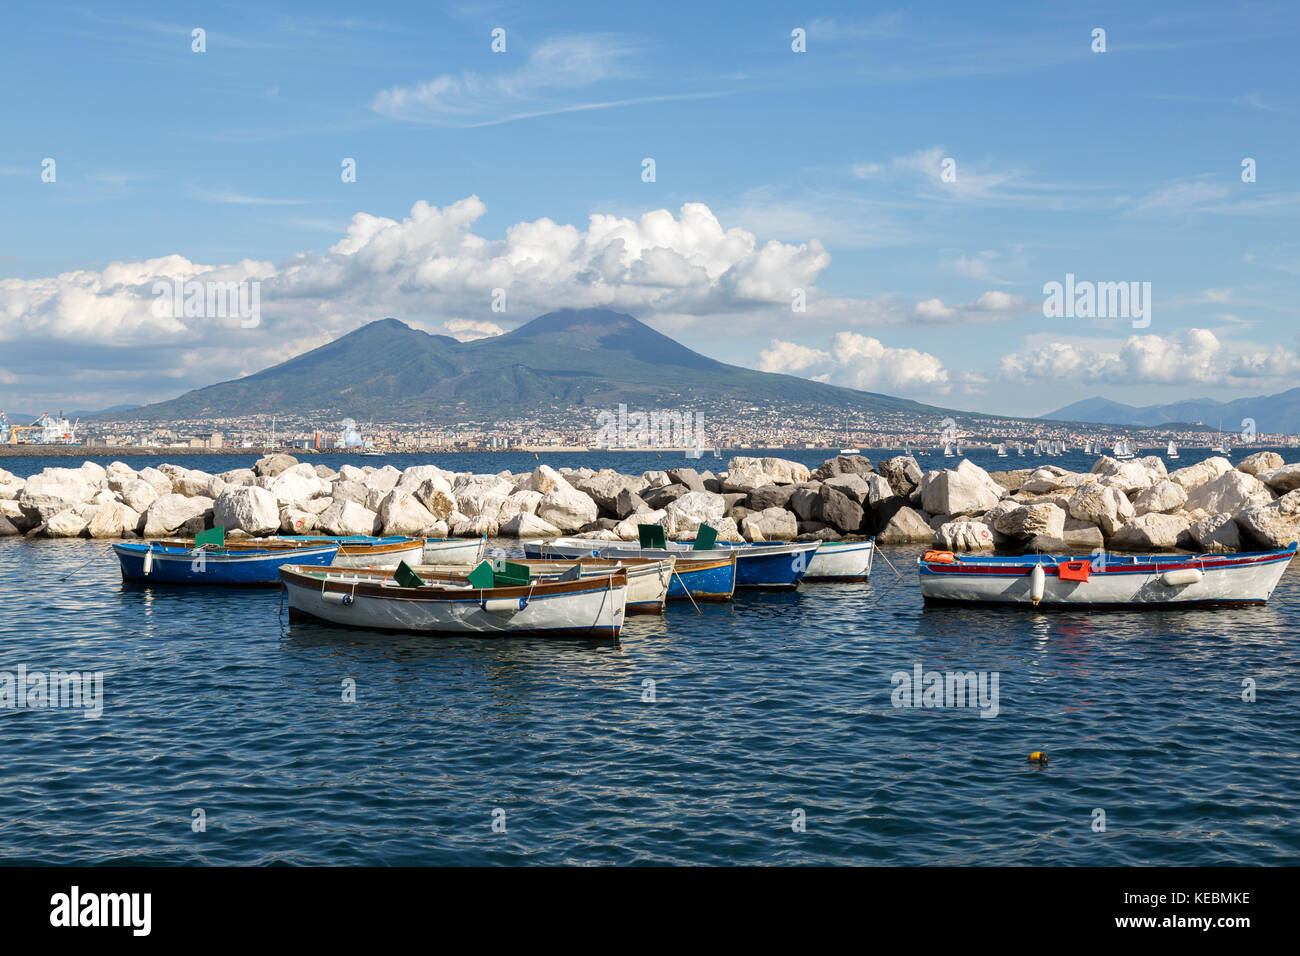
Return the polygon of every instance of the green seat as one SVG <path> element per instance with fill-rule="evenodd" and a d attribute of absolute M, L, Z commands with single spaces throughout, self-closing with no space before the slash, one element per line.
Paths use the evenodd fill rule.
<path fill-rule="evenodd" d="M 697 551 L 714 549 L 717 539 L 717 530 L 711 526 L 701 524 L 698 529 L 696 537 L 694 542 L 693 549 Z"/>
<path fill-rule="evenodd" d="M 492 561 L 484 560 L 471 571 L 467 578 L 468 582 L 475 588 L 484 589 L 492 588 L 495 584 L 495 574 Z"/>
<path fill-rule="evenodd" d="M 515 563 L 501 559 L 493 569 L 494 577 L 494 586 L 500 587 L 517 586 L 526 586 L 530 583 L 531 575 L 531 569 L 526 565 Z"/>
<path fill-rule="evenodd" d="M 639 543 L 642 549 L 656 549 L 667 550 L 666 532 L 662 525 L 656 524 L 638 524 Z"/>
<path fill-rule="evenodd" d="M 411 568 L 406 562 L 401 561 L 394 573 L 394 578 L 397 584 L 404 588 L 416 588 L 424 586 L 426 584 Z"/>
<path fill-rule="evenodd" d="M 209 545 L 219 547 L 224 547 L 224 526 L 217 526 L 213 528 L 198 532 L 195 536 L 195 547 L 201 547 Z"/>

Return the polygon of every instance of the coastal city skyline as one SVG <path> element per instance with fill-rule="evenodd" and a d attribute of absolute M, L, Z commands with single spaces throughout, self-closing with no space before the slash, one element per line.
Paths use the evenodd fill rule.
<path fill-rule="evenodd" d="M 925 12 L 833 10 L 806 16 L 761 3 L 741 18 L 666 5 L 654 19 L 581 4 L 561 23 L 513 4 L 406 6 L 400 18 L 363 18 L 341 3 L 253 16 L 237 3 L 186 23 L 165 5 L 140 4 L 131 16 L 109 18 L 75 7 L 15 11 L 26 42 L 0 65 L 12 78 L 56 72 L 64 82 L 36 85 L 14 113 L 0 171 L 10 243 L 0 250 L 0 407 L 34 411 L 144 404 L 261 369 L 386 316 L 462 341 L 499 335 L 557 307 L 605 306 L 627 312 L 695 350 L 729 363 L 968 411 L 1031 418 L 1094 395 L 1139 406 L 1202 397 L 1223 401 L 1281 392 L 1297 379 L 1294 280 L 1295 85 L 1283 51 L 1300 26 L 1293 11 L 1264 5 L 1230 18 L 1205 5 L 1139 12 L 1115 4 L 1072 13 L 1018 4 L 976 13 L 949 4 Z M 151 137 L 123 136 L 142 100 L 155 120 Z M 90 74 L 111 75 L 124 96 L 86 96 Z M 303 71 L 324 58 L 349 66 L 303 83 Z M 199 284 L 201 307 L 188 309 L 189 283 Z M 213 288 L 230 300 L 212 309 Z"/>

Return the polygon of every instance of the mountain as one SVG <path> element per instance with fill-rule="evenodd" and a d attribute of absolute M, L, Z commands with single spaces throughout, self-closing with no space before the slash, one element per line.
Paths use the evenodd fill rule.
<path fill-rule="evenodd" d="M 1294 434 L 1300 432 L 1300 386 L 1274 395 L 1237 399 L 1226 403 L 1208 399 L 1194 399 L 1171 403 L 1136 407 L 1099 398 L 1085 399 L 1043 416 L 1046 420 L 1091 422 L 1121 426 L 1150 427 L 1170 426 L 1179 423 L 1199 423 L 1215 430 L 1221 425 L 1225 431 L 1239 431 L 1245 418 L 1254 419 L 1258 432 Z"/>
<path fill-rule="evenodd" d="M 391 317 L 372 322 L 328 344 L 246 377 L 197 389 L 175 399 L 100 417 L 121 420 L 203 420 L 259 414 L 297 414 L 388 421 L 454 421 L 479 416 L 500 416 L 555 407 L 586 406 L 605 409 L 624 402 L 633 407 L 681 408 L 704 401 L 771 402 L 845 410 L 977 417 L 898 398 L 729 365 L 703 356 L 626 314 L 604 309 L 552 311 L 506 334 L 466 342 L 417 330 Z"/>

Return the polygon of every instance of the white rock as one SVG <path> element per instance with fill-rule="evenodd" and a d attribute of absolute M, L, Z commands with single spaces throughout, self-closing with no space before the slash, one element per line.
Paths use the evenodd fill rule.
<path fill-rule="evenodd" d="M 529 512 L 517 512 L 499 528 L 499 534 L 504 537 L 508 537 L 524 539 L 557 537 L 562 533 L 560 529 Z"/>
<path fill-rule="evenodd" d="M 124 504 L 115 501 L 100 506 L 94 517 L 89 523 L 87 531 L 91 538 L 121 538 L 125 532 L 135 532 L 139 529 L 141 516 L 138 512 Z"/>
<path fill-rule="evenodd" d="M 537 508 L 536 515 L 566 533 L 577 531 L 585 525 L 595 521 L 599 515 L 597 505 L 589 497 L 566 484 L 562 486 L 557 484 L 550 492 L 545 493 Z"/>
<path fill-rule="evenodd" d="M 279 503 L 274 493 L 260 487 L 236 485 L 228 487 L 213 503 L 214 526 L 221 526 L 229 531 L 240 530 L 252 536 L 271 535 L 282 529 L 282 522 Z"/>
<path fill-rule="evenodd" d="M 1193 523 L 1188 530 L 1199 549 L 1208 552 L 1236 552 L 1242 549 L 1240 531 L 1238 525 L 1231 514 L 1220 514 L 1204 518 Z"/>
<path fill-rule="evenodd" d="M 1190 491 L 1185 507 L 1187 511 L 1202 510 L 1212 514 L 1225 513 L 1236 513 L 1253 506 L 1267 504 L 1273 500 L 1273 495 L 1257 477 L 1235 470 L 1230 470 Z"/>
<path fill-rule="evenodd" d="M 1226 472 L 1234 470 L 1231 463 L 1226 458 L 1215 456 L 1193 465 L 1176 470 L 1169 475 L 1171 479 L 1182 486 L 1189 493 L 1200 486 Z"/>
<path fill-rule="evenodd" d="M 1283 467 L 1285 463 L 1281 455 L 1271 451 L 1263 451 L 1249 455 L 1236 465 L 1238 471 L 1259 477 L 1260 473 Z"/>
<path fill-rule="evenodd" d="M 21 508 L 33 520 L 46 521 L 54 515 L 77 505 L 89 502 L 98 489 L 85 482 L 76 471 L 68 469 L 47 469 L 43 473 L 33 476 L 27 480 L 18 501 Z"/>
<path fill-rule="evenodd" d="M 146 537 L 162 537 L 173 534 L 185 523 L 195 518 L 204 516 L 208 510 L 213 508 L 214 502 L 206 497 L 188 497 L 175 493 L 160 496 L 146 511 L 144 533 Z M 273 527 L 278 527 L 278 519 Z"/>
<path fill-rule="evenodd" d="M 1154 512 L 1165 513 L 1173 512 L 1183 508 L 1188 499 L 1187 493 L 1181 485 L 1169 479 L 1162 479 L 1140 492 L 1134 501 L 1135 515 L 1141 515 Z"/>
<path fill-rule="evenodd" d="M 81 536 L 87 529 L 89 521 L 75 510 L 70 508 L 58 512 L 50 516 L 44 524 L 43 534 L 47 537 L 64 538 Z"/>
<path fill-rule="evenodd" d="M 696 530 L 701 523 L 723 518 L 726 513 L 726 501 L 721 494 L 704 491 L 688 492 L 668 503 L 665 508 L 667 513 L 672 536 L 681 537 Z"/>
<path fill-rule="evenodd" d="M 1110 548 L 1117 550 L 1134 551 L 1171 550 L 1184 544 L 1191 544 L 1190 538 L 1187 534 L 1190 523 L 1187 517 L 1151 512 L 1135 517 L 1109 538 Z"/>
<path fill-rule="evenodd" d="M 382 526 L 378 515 L 353 501 L 336 499 L 319 517 L 318 525 L 327 535 L 376 535 Z"/>
<path fill-rule="evenodd" d="M 1281 466 L 1261 473 L 1256 476 L 1274 491 L 1280 494 L 1285 494 L 1300 488 L 1300 463 Z"/>
<path fill-rule="evenodd" d="M 1068 512 L 1070 517 L 1098 525 L 1106 536 L 1110 536 L 1135 516 L 1134 507 L 1125 494 L 1115 487 L 1098 483 L 1089 483 L 1080 486 L 1068 502 Z"/>
<path fill-rule="evenodd" d="M 384 500 L 378 512 L 385 535 L 417 535 L 439 520 L 426 509 L 410 491 L 395 489 Z"/>
<path fill-rule="evenodd" d="M 548 494 L 558 486 L 572 488 L 569 482 L 551 467 L 547 465 L 539 465 L 530 476 L 530 489 L 544 495 Z"/>
<path fill-rule="evenodd" d="M 952 521 L 943 524 L 934 532 L 933 543 L 936 548 L 953 551 L 969 551 L 994 548 L 993 530 L 981 522 L 971 521 Z"/>

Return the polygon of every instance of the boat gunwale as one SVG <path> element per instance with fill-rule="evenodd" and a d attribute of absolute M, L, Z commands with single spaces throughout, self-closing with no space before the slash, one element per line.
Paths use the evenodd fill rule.
<path fill-rule="evenodd" d="M 317 588 L 323 593 L 345 593 L 403 600 L 435 600 L 441 603 L 454 603 L 458 600 L 481 602 L 484 595 L 503 598 L 525 597 L 531 600 L 549 597 L 626 588 L 628 583 L 626 571 L 622 569 L 611 570 L 610 574 L 580 578 L 573 581 L 532 581 L 527 585 L 486 588 L 476 588 L 458 585 L 452 587 L 431 583 L 415 588 L 394 587 L 368 581 L 351 581 L 346 578 L 365 577 L 379 582 L 392 579 L 394 572 L 378 569 L 350 569 L 304 565 L 282 565 L 279 570 L 282 582 Z"/>

